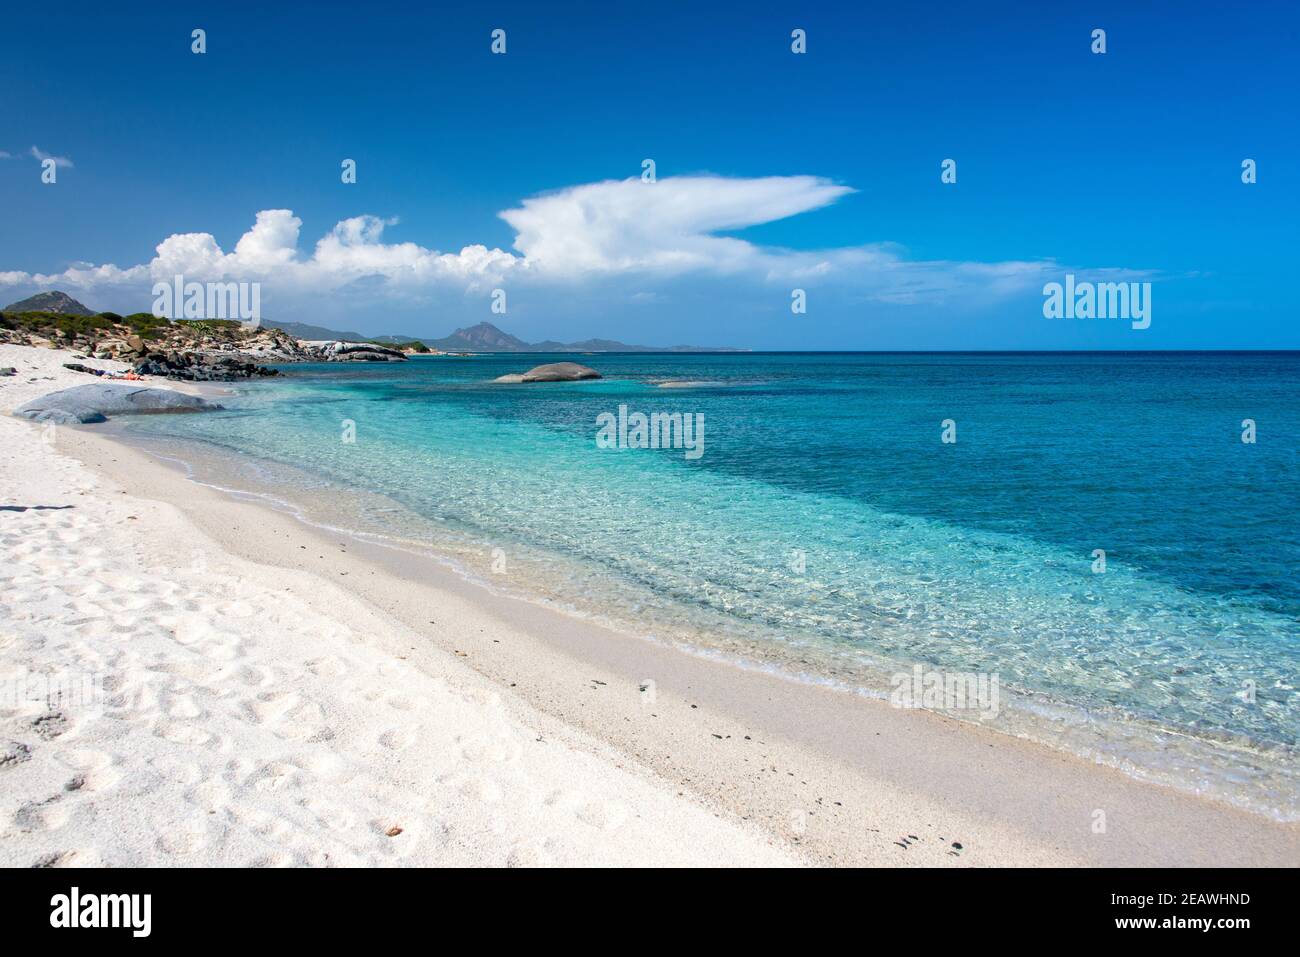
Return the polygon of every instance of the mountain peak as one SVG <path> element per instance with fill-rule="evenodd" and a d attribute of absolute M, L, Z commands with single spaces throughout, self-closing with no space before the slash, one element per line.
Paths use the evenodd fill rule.
<path fill-rule="evenodd" d="M 49 291 L 40 293 L 5 307 L 2 312 L 43 312 L 67 315 L 79 315 L 86 316 L 95 315 L 95 312 L 62 291 Z"/>
<path fill-rule="evenodd" d="M 514 351 L 526 348 L 527 344 L 516 337 L 501 330 L 489 322 L 484 321 L 472 326 L 455 330 L 452 334 L 441 341 L 451 344 L 455 347 L 484 351 L 500 350 L 507 351 Z"/>

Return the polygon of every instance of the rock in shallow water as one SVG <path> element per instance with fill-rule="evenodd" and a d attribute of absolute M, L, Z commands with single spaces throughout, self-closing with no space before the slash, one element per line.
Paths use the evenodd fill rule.
<path fill-rule="evenodd" d="M 14 415 L 38 421 L 68 424 L 104 422 L 109 414 L 140 414 L 205 411 L 221 409 L 219 405 L 197 397 L 165 389 L 104 384 L 88 384 L 55 392 L 29 402 L 14 411 Z"/>
<path fill-rule="evenodd" d="M 601 374 L 590 368 L 573 362 L 561 362 L 537 366 L 523 374 L 512 374 L 499 377 L 493 381 L 507 383 L 519 383 L 561 381 L 575 381 L 601 378 Z"/>

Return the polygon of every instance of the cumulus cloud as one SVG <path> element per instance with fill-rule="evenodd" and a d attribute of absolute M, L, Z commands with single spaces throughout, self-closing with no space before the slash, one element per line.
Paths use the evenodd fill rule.
<path fill-rule="evenodd" d="M 946 301 L 956 295 L 990 298 L 1022 291 L 1040 280 L 1052 262 L 983 263 L 909 260 L 899 247 L 886 243 L 812 251 L 765 246 L 723 234 L 821 209 L 854 192 L 851 188 L 812 176 L 733 178 L 703 175 L 667 178 L 651 184 L 635 179 L 589 183 L 533 197 L 498 215 L 515 230 L 514 252 L 475 244 L 446 253 L 410 242 L 386 243 L 384 232 L 398 221 L 364 214 L 338 222 L 306 254 L 300 247 L 302 222 L 290 209 L 263 210 L 228 253 L 210 233 L 174 234 L 159 243 L 152 261 L 128 267 L 79 263 L 57 274 L 0 272 L 0 285 L 72 286 L 86 291 L 101 286 L 144 286 L 182 274 L 188 280 L 258 280 L 281 292 L 310 299 L 359 282 L 401 296 L 432 290 L 480 291 L 510 281 L 568 285 L 625 279 L 631 292 L 688 274 L 759 284 L 838 283 L 859 300 L 898 304 Z"/>
<path fill-rule="evenodd" d="M 65 157 L 49 154 L 39 149 L 37 146 L 33 145 L 30 150 L 31 155 L 39 161 L 53 160 L 56 168 L 72 168 L 74 165 L 71 159 Z"/>

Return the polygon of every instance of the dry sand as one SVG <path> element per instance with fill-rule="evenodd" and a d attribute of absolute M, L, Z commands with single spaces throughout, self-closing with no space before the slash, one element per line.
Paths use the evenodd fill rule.
<path fill-rule="evenodd" d="M 689 654 L 485 590 L 429 560 L 311 528 L 289 515 L 217 492 L 89 427 L 48 428 L 4 417 L 3 505 L 73 507 L 0 513 L 6 556 L 0 618 L 0 682 L 34 672 L 102 673 L 105 691 L 102 715 L 57 714 L 41 703 L 0 704 L 0 742 L 15 755 L 0 767 L 0 863 L 221 864 L 271 863 L 560 864 L 1180 865 L 1214 866 L 1300 863 L 1300 828 L 1127 777 L 1117 771 L 967 724 Z M 88 378 L 59 368 L 68 354 L 0 345 L 0 366 L 18 366 L 22 375 L 0 380 L 0 410 Z"/>

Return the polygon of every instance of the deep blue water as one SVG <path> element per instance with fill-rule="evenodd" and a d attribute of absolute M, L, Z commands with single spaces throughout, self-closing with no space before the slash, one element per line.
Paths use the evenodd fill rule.
<path fill-rule="evenodd" d="M 1138 719 L 1205 738 L 1261 747 L 1294 746 L 1300 733 L 1296 678 L 1300 658 L 1300 461 L 1300 354 L 1071 354 L 800 354 L 564 356 L 599 368 L 599 382 L 505 385 L 491 380 L 558 357 L 421 358 L 402 364 L 294 366 L 282 380 L 253 385 L 222 414 L 141 419 L 135 427 L 215 442 L 393 497 L 471 550 L 499 547 L 566 600 L 611 608 L 646 632 L 723 635 L 732 651 L 750 641 L 832 651 L 843 659 L 997 673 L 1005 687 L 1102 715 Z M 629 411 L 704 414 L 704 455 L 692 461 L 679 449 L 600 449 L 596 445 L 597 415 Z M 1256 422 L 1257 442 L 1242 443 L 1243 419 Z M 1106 550 L 1106 573 L 1094 574 L 1094 548 Z M 940 441 L 946 419 L 955 421 L 956 443 Z M 342 442 L 345 421 L 356 422 L 356 443 Z"/>

